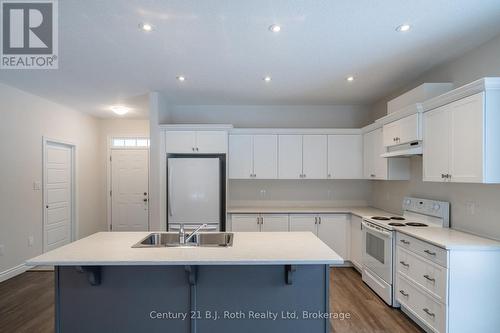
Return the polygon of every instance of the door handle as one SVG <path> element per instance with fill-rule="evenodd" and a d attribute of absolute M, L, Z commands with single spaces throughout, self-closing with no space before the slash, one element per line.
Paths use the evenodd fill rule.
<path fill-rule="evenodd" d="M 149 200 L 146 198 L 144 198 L 143 201 L 146 202 Z"/>

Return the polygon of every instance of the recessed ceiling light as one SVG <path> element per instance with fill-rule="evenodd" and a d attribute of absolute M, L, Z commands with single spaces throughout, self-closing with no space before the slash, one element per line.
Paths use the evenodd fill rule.
<path fill-rule="evenodd" d="M 399 26 L 396 29 L 396 31 L 401 32 L 406 32 L 410 30 L 411 29 L 411 25 L 407 24 L 403 24 Z"/>
<path fill-rule="evenodd" d="M 147 23 L 142 23 L 140 24 L 139 25 L 140 29 L 146 32 L 149 32 L 153 30 L 153 26 L 151 24 Z"/>
<path fill-rule="evenodd" d="M 115 105 L 110 107 L 111 111 L 118 115 L 124 115 L 130 111 L 131 109 L 128 107 L 121 105 Z"/>
<path fill-rule="evenodd" d="M 177 78 L 177 80 L 182 82 L 186 80 L 185 76 L 181 75 L 179 75 L 175 78 Z"/>
<path fill-rule="evenodd" d="M 281 26 L 276 24 L 272 24 L 274 25 L 269 26 L 269 29 L 270 31 L 275 33 L 280 32 L 281 28 Z"/>
<path fill-rule="evenodd" d="M 355 76 L 349 76 L 345 79 L 349 82 L 353 82 L 355 78 L 353 77 Z"/>
<path fill-rule="evenodd" d="M 266 82 L 269 82 L 273 79 L 269 76 L 266 76 L 262 79 Z"/>

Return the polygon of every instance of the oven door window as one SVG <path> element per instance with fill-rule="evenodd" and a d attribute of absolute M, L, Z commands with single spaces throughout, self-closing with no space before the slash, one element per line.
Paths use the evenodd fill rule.
<path fill-rule="evenodd" d="M 370 256 L 378 261 L 382 264 L 385 264 L 385 240 L 372 234 L 368 232 L 366 234 L 366 253 Z"/>

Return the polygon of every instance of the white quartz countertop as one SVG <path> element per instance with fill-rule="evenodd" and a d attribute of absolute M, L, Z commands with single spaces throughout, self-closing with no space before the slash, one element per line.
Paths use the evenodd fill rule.
<path fill-rule="evenodd" d="M 342 264 L 345 260 L 310 232 L 234 232 L 233 247 L 188 247 L 132 248 L 132 246 L 147 236 L 151 232 L 100 232 L 31 259 L 25 263 L 30 266 L 45 265 L 63 266 L 86 265 L 272 265 L 295 264 L 299 265 L 316 264 Z"/>
<path fill-rule="evenodd" d="M 447 228 L 439 228 L 433 227 L 429 228 L 415 227 L 398 227 L 397 231 L 424 241 L 448 250 L 478 250 L 476 251 L 485 250 L 485 251 L 492 250 L 500 250 L 500 242 L 460 231 Z"/>
<path fill-rule="evenodd" d="M 261 214 L 272 213 L 310 214 L 319 213 L 327 214 L 329 213 L 333 214 L 337 213 L 352 214 L 361 217 L 370 217 L 380 215 L 384 216 L 391 215 L 399 215 L 375 208 L 366 206 L 358 207 L 332 207 L 310 206 L 258 206 L 235 206 L 233 207 L 228 207 L 227 212 L 231 214 L 248 214 L 263 213 Z"/>

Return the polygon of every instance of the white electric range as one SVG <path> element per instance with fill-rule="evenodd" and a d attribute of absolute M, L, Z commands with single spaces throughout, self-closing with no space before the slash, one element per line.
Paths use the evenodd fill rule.
<path fill-rule="evenodd" d="M 409 197 L 405 197 L 403 201 L 403 216 L 388 215 L 384 216 L 375 216 L 363 219 L 362 266 L 362 279 L 369 286 L 390 306 L 398 307 L 399 305 L 395 300 L 395 295 L 393 286 L 395 278 L 395 231 L 399 228 L 413 227 L 430 228 L 449 228 L 449 202 L 431 200 Z"/>

